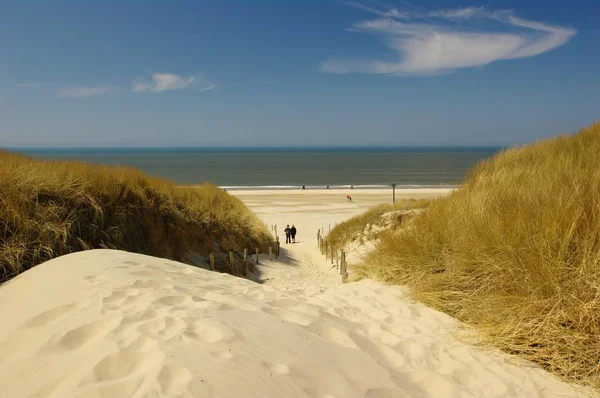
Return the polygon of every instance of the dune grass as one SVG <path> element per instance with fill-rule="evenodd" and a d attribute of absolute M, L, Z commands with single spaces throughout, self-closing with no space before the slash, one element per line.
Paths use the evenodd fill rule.
<path fill-rule="evenodd" d="M 197 188 L 181 188 L 166 180 L 150 177 L 135 168 L 111 167 L 68 161 L 44 161 L 0 150 L 0 281 L 6 280 L 21 272 L 49 259 L 68 253 L 95 248 L 113 248 L 191 263 L 194 256 L 205 256 L 212 251 L 216 252 L 258 247 L 265 251 L 271 240 L 267 228 L 241 201 L 213 185 L 205 184 Z"/>
<path fill-rule="evenodd" d="M 475 327 L 486 342 L 531 360 L 564 379 L 600 388 L 600 121 L 572 136 L 564 136 L 523 147 L 509 149 L 477 165 L 469 174 L 462 188 L 447 197 L 433 201 L 426 211 L 415 218 L 410 229 L 401 233 L 390 231 L 383 234 L 377 248 L 353 272 L 361 277 L 375 278 L 391 283 L 408 285 L 416 298 Z"/>
<path fill-rule="evenodd" d="M 334 228 L 327 236 L 327 240 L 334 242 L 339 246 L 343 246 L 356 239 L 373 239 L 378 236 L 362 236 L 368 226 L 385 227 L 390 220 L 386 220 L 383 214 L 400 211 L 415 209 L 421 209 L 427 206 L 429 200 L 404 199 L 406 200 L 399 200 L 394 204 L 382 204 L 372 208 L 365 212 L 341 223 Z"/>

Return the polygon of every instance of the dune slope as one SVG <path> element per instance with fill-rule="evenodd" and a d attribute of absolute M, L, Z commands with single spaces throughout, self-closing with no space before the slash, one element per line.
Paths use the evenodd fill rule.
<path fill-rule="evenodd" d="M 482 351 L 459 342 L 452 337 L 458 325 L 448 316 L 406 299 L 399 287 L 387 287 L 372 281 L 321 288 L 309 294 L 306 289 L 281 289 L 155 257 L 110 250 L 92 250 L 72 254 L 48 261 L 18 276 L 0 288 L 0 397 L 364 397 L 373 398 L 395 397 L 577 397 L 577 392 L 539 368 L 513 363 L 504 355 Z M 278 264 L 265 262 L 264 267 L 274 267 Z"/>
<path fill-rule="evenodd" d="M 258 246 L 265 250 L 272 240 L 264 224 L 240 201 L 212 184 L 205 184 L 197 188 L 179 188 L 169 181 L 148 176 L 134 168 L 110 167 L 70 161 L 41 161 L 33 158 L 0 151 L 0 282 L 51 258 L 78 251 L 97 248 L 113 248 L 168 258 L 189 263 L 198 263 L 211 252 L 228 254 L 231 249 L 239 253 L 245 248 L 252 250 Z M 217 267 L 222 270 L 238 273 L 227 269 L 225 255 L 217 258 Z"/>
<path fill-rule="evenodd" d="M 477 328 L 488 342 L 508 352 L 522 356 L 569 380 L 600 387 L 600 324 L 598 316 L 600 309 L 600 130 L 600 122 L 572 136 L 563 136 L 519 148 L 509 149 L 475 167 L 461 188 L 448 197 L 433 201 L 426 211 L 414 219 L 409 229 L 393 231 L 380 235 L 381 241 L 363 263 L 353 269 L 356 275 L 409 286 L 414 297 Z"/>

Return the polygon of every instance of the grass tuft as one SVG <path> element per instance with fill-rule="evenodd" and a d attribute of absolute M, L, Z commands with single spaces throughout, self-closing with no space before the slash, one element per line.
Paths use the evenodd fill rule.
<path fill-rule="evenodd" d="M 272 240 L 265 225 L 239 200 L 210 183 L 196 188 L 180 188 L 167 180 L 150 177 L 135 168 L 102 166 L 70 161 L 45 161 L 0 150 L 0 281 L 7 280 L 19 273 L 54 257 L 73 252 L 97 248 L 113 248 L 191 263 L 193 257 L 206 256 L 211 252 L 251 249 L 259 245 L 264 252 Z"/>

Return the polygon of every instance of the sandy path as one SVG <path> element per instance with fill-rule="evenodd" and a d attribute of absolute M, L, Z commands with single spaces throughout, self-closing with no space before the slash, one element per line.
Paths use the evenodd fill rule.
<path fill-rule="evenodd" d="M 281 288 L 311 289 L 340 284 L 341 278 L 331 264 L 318 252 L 316 236 L 318 230 L 323 229 L 326 233 L 337 224 L 363 212 L 373 206 L 383 203 L 390 203 L 392 198 L 391 190 L 375 189 L 367 189 L 343 190 L 279 190 L 257 191 L 231 191 L 230 193 L 242 199 L 268 226 L 277 225 L 281 243 L 281 257 L 279 262 L 267 265 L 259 265 L 259 281 Z M 431 198 L 447 194 L 451 190 L 445 189 L 405 189 L 396 191 L 396 198 Z M 285 244 L 284 230 L 286 225 L 295 225 L 298 230 L 295 244 Z M 353 202 L 347 202 L 345 198 L 348 193 L 352 196 Z"/>
<path fill-rule="evenodd" d="M 296 196 L 272 197 L 253 194 L 255 203 L 243 197 L 267 223 L 294 223 L 299 227 L 298 244 L 283 246 L 284 261 L 260 261 L 259 274 L 262 284 L 162 259 L 118 251 L 96 250 L 67 255 L 40 265 L 0 287 L 0 397 L 309 397 L 313 398 L 494 397 L 584 397 L 540 369 L 526 363 L 517 363 L 501 353 L 484 351 L 462 343 L 454 337 L 459 325 L 452 318 L 406 299 L 401 288 L 384 286 L 371 280 L 342 285 L 337 274 L 316 251 L 316 225 L 338 222 L 368 206 L 366 198 L 352 205 L 318 196 L 302 201 Z"/>

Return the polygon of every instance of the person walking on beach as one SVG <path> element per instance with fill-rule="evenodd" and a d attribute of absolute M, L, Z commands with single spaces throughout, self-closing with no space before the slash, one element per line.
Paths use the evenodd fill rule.
<path fill-rule="evenodd" d="M 297 231 L 296 227 L 294 226 L 296 225 L 292 225 L 291 230 L 291 235 L 292 243 L 295 243 L 295 238 Z"/>
<path fill-rule="evenodd" d="M 289 243 L 291 243 L 291 231 L 292 231 L 289 225 L 289 223 L 284 230 L 284 231 L 286 238 L 286 244 Z"/>

